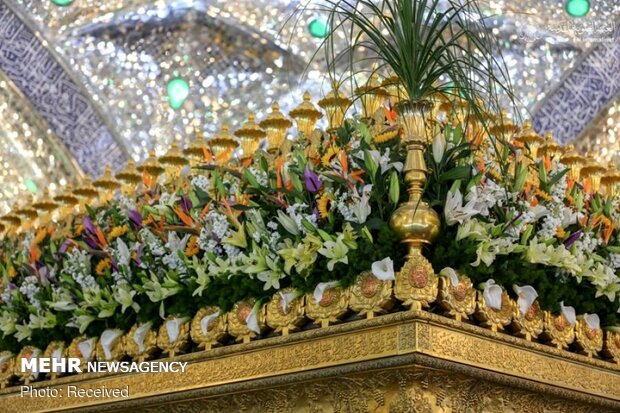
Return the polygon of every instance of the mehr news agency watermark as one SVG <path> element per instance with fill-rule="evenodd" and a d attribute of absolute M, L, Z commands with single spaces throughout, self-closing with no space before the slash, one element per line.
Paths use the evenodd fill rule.
<path fill-rule="evenodd" d="M 170 361 L 145 361 L 141 362 L 119 361 L 97 361 L 87 362 L 84 369 L 82 366 L 82 360 L 78 358 L 43 357 L 21 358 L 21 373 L 32 373 L 35 377 L 43 373 L 53 373 L 62 374 L 87 372 L 92 373 L 98 372 L 117 373 L 185 373 L 188 362 Z M 111 388 L 104 386 L 93 388 L 83 388 L 77 385 L 68 385 L 64 387 L 34 387 L 30 385 L 21 385 L 20 390 L 20 397 L 49 397 L 56 398 L 69 397 L 108 398 L 129 398 L 129 386 Z"/>

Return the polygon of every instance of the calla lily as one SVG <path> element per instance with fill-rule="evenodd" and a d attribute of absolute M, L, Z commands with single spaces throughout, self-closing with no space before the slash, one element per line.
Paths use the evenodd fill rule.
<path fill-rule="evenodd" d="M 391 257 L 386 257 L 385 259 L 378 261 L 373 262 L 371 267 L 373 275 L 378 279 L 384 281 L 391 280 L 395 280 L 394 266 Z"/>
<path fill-rule="evenodd" d="M 596 329 L 596 330 L 600 329 L 600 319 L 598 315 L 596 314 L 592 314 L 584 313 L 583 317 L 586 323 L 590 329 Z"/>
<path fill-rule="evenodd" d="M 301 294 L 298 290 L 286 293 L 280 292 L 279 293 L 279 294 L 281 298 L 280 302 L 281 308 L 284 313 L 288 313 L 288 307 L 292 301 L 301 295 Z"/>
<path fill-rule="evenodd" d="M 178 338 L 180 332 L 180 328 L 182 324 L 183 324 L 188 320 L 186 316 L 181 318 L 176 318 L 166 321 L 165 325 L 169 343 L 174 343 Z"/>
<path fill-rule="evenodd" d="M 446 148 L 446 142 L 444 134 L 440 132 L 435 134 L 432 145 L 433 158 L 438 165 L 443 158 Z"/>
<path fill-rule="evenodd" d="M 494 279 L 489 279 L 487 282 L 483 283 L 484 289 L 483 293 L 483 297 L 487 306 L 496 310 L 500 310 L 502 305 L 502 299 L 503 291 L 501 287 L 495 283 Z"/>
<path fill-rule="evenodd" d="M 145 350 L 144 343 L 147 333 L 151 330 L 152 322 L 146 322 L 148 323 L 141 324 L 135 331 L 133 335 L 132 339 L 137 346 L 140 353 Z"/>
<path fill-rule="evenodd" d="M 90 361 L 95 345 L 95 341 L 97 341 L 93 338 L 91 338 L 80 342 L 77 346 L 79 351 L 82 356 L 86 361 Z"/>
<path fill-rule="evenodd" d="M 220 310 L 219 310 L 215 312 L 202 318 L 200 322 L 201 332 L 205 335 L 207 334 L 209 330 L 209 326 L 212 320 L 216 319 L 220 314 Z"/>
<path fill-rule="evenodd" d="M 562 316 L 563 315 L 571 326 L 576 324 L 576 313 L 574 308 L 570 306 L 564 306 L 563 300 L 560 304 Z"/>
<path fill-rule="evenodd" d="M 315 287 L 313 294 L 314 301 L 318 303 L 321 301 L 326 290 L 336 287 L 338 285 L 338 281 L 334 281 L 330 282 L 326 282 L 320 283 Z"/>
<path fill-rule="evenodd" d="M 516 286 L 518 285 L 513 285 L 514 292 L 518 295 L 518 299 L 517 303 L 519 307 L 520 312 L 522 316 L 525 316 L 534 302 L 538 296 L 538 294 L 535 289 L 531 286 L 527 285 L 522 287 Z"/>
<path fill-rule="evenodd" d="M 257 334 L 261 334 L 260 328 L 258 324 L 258 312 L 260 308 L 261 304 L 259 300 L 254 306 L 251 311 L 248 315 L 245 320 L 246 324 L 249 329 Z"/>
<path fill-rule="evenodd" d="M 100 340 L 104 354 L 106 360 L 110 360 L 112 357 L 111 349 L 119 338 L 120 338 L 123 333 L 123 331 L 119 329 L 107 329 L 101 334 Z"/>
<path fill-rule="evenodd" d="M 459 283 L 459 278 L 457 273 L 453 268 L 449 267 L 446 267 L 441 270 L 439 274 L 445 276 L 450 280 L 451 284 L 453 287 L 458 285 Z"/>

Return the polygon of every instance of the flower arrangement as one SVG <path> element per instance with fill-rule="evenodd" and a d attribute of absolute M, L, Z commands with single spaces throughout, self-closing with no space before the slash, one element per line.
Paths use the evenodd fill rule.
<path fill-rule="evenodd" d="M 151 322 L 154 329 L 168 315 L 179 317 L 193 316 L 203 306 L 215 305 L 227 312 L 236 301 L 250 297 L 263 301 L 281 288 L 292 287 L 300 294 L 314 291 L 321 284 L 335 282 L 344 287 L 352 283 L 358 274 L 372 267 L 380 277 L 394 277 L 392 258 L 398 263 L 403 259 L 398 242 L 387 223 L 400 197 L 402 150 L 399 146 L 375 144 L 365 125 L 354 122 L 340 129 L 337 134 L 321 134 L 322 145 L 311 145 L 304 140 L 298 141 L 287 155 L 269 159 L 269 154 L 258 155 L 250 167 L 240 164 L 223 167 L 208 163 L 193 169 L 186 167 L 179 178 L 145 175 L 137 198 L 118 191 L 114 199 L 96 207 L 85 206 L 66 231 L 56 231 L 54 225 L 45 226 L 17 237 L 5 237 L 1 247 L 0 348 L 14 351 L 27 344 L 43 347 L 50 341 L 71 339 L 79 335 L 98 336 L 106 329 L 119 328 L 126 331 L 137 322 Z"/>

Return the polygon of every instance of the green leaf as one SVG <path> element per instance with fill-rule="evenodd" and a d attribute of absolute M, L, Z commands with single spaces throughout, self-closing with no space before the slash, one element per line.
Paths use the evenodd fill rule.
<path fill-rule="evenodd" d="M 464 166 L 457 166 L 445 172 L 440 175 L 439 180 L 441 183 L 445 183 L 449 181 L 458 180 L 468 180 L 471 173 L 471 166 L 468 165 Z"/>
<path fill-rule="evenodd" d="M 243 172 L 243 176 L 245 181 L 251 186 L 258 189 L 261 188 L 261 187 L 253 173 L 248 169 L 246 167 Z"/>

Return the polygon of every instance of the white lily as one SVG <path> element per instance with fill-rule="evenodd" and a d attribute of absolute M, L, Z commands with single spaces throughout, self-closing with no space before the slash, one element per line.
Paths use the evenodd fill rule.
<path fill-rule="evenodd" d="M 120 337 L 123 335 L 123 331 L 119 329 L 107 329 L 101 334 L 100 341 L 104 352 L 105 360 L 109 360 L 112 359 L 112 348 Z"/>
<path fill-rule="evenodd" d="M 374 276 L 378 279 L 384 281 L 391 280 L 395 280 L 394 264 L 390 257 L 387 257 L 382 260 L 373 262 L 371 269 Z"/>
<path fill-rule="evenodd" d="M 570 306 L 565 306 L 563 300 L 560 304 L 562 316 L 563 315 L 571 326 L 576 324 L 576 313 L 574 307 Z"/>
<path fill-rule="evenodd" d="M 174 343 L 178 338 L 180 331 L 181 325 L 188 321 L 188 317 L 180 317 L 165 321 L 165 325 L 169 343 Z"/>
<path fill-rule="evenodd" d="M 457 273 L 453 268 L 449 267 L 446 267 L 441 270 L 439 274 L 445 276 L 450 280 L 451 284 L 453 287 L 458 285 L 459 283 L 459 278 Z"/>
<path fill-rule="evenodd" d="M 131 258 L 131 253 L 126 243 L 119 237 L 117 240 L 117 255 L 118 265 L 121 266 L 129 267 L 130 262 Z"/>
<path fill-rule="evenodd" d="M 152 322 L 148 322 L 138 326 L 135 331 L 133 335 L 132 339 L 137 346 L 140 353 L 141 353 L 145 350 L 144 343 L 147 333 L 151 330 Z"/>
<path fill-rule="evenodd" d="M 487 282 L 483 283 L 484 289 L 483 293 L 483 297 L 487 306 L 496 310 L 500 310 L 502 305 L 502 299 L 503 291 L 501 287 L 495 283 L 494 279 L 489 279 Z"/>
<path fill-rule="evenodd" d="M 362 188 L 362 192 L 361 196 L 355 194 L 351 196 L 355 201 L 352 206 L 351 209 L 355 218 L 355 222 L 359 224 L 364 224 L 371 213 L 371 207 L 369 203 L 370 198 L 370 194 L 372 190 L 372 185 L 366 185 Z"/>
<path fill-rule="evenodd" d="M 445 218 L 448 225 L 453 225 L 457 223 L 461 223 L 475 215 L 479 214 L 479 212 L 475 207 L 476 199 L 472 199 L 463 207 L 463 196 L 458 188 L 454 191 L 449 191 L 447 195 L 444 211 Z"/>
<path fill-rule="evenodd" d="M 347 254 L 350 248 L 344 243 L 344 234 L 341 233 L 337 238 L 336 241 L 327 241 L 324 243 L 322 248 L 318 250 L 318 253 L 330 259 L 329 260 L 327 266 L 329 271 L 333 271 L 335 264 L 340 262 L 341 263 L 348 264 L 348 258 Z"/>
<path fill-rule="evenodd" d="M 287 231 L 293 235 L 299 235 L 299 230 L 295 222 L 291 217 L 280 210 L 277 211 L 278 216 L 277 219 L 280 223 L 285 229 Z"/>
<path fill-rule="evenodd" d="M 318 303 L 321 301 L 326 290 L 336 287 L 338 285 L 338 281 L 332 281 L 330 282 L 326 282 L 320 283 L 316 286 L 314 291 L 313 294 L 313 299 Z"/>
<path fill-rule="evenodd" d="M 16 339 L 20 342 L 24 340 L 25 339 L 30 338 L 32 334 L 32 330 L 28 325 L 24 324 L 18 324 L 16 325 L 15 326 L 16 332 L 14 335 Z"/>
<path fill-rule="evenodd" d="M 446 141 L 445 137 L 443 133 L 440 132 L 435 134 L 432 145 L 433 158 L 438 165 L 441 161 L 446 149 Z"/>
<path fill-rule="evenodd" d="M 592 314 L 584 313 L 583 317 L 586 323 L 590 329 L 596 329 L 596 330 L 600 329 L 600 319 L 598 315 L 596 314 Z"/>
<path fill-rule="evenodd" d="M 89 324 L 95 320 L 95 316 L 83 314 L 75 317 L 74 318 L 71 322 L 67 323 L 67 326 L 74 327 L 78 328 L 81 335 L 82 334 L 83 334 L 86 329 L 88 328 Z"/>
<path fill-rule="evenodd" d="M 538 296 L 538 294 L 532 286 L 528 285 L 521 287 L 513 284 L 513 290 L 518 296 L 517 304 L 518 304 L 521 315 L 525 316 L 534 302 Z"/>
<path fill-rule="evenodd" d="M 212 320 L 216 319 L 220 314 L 220 310 L 206 316 L 201 319 L 200 324 L 201 330 L 204 335 L 208 335 L 207 334 L 209 330 L 209 326 Z"/>
<path fill-rule="evenodd" d="M 140 308 L 139 304 L 134 301 L 133 298 L 137 292 L 127 284 L 120 284 L 114 289 L 113 296 L 116 301 L 122 306 L 121 313 L 124 313 L 127 309 L 131 307 L 137 314 Z"/>
<path fill-rule="evenodd" d="M 0 330 L 4 335 L 6 337 L 16 331 L 16 324 L 18 320 L 17 315 L 11 312 L 7 311 L 3 311 L 2 315 L 0 317 Z"/>
<path fill-rule="evenodd" d="M 260 308 L 260 301 L 254 305 L 251 312 L 248 315 L 245 320 L 246 324 L 249 329 L 257 334 L 261 334 L 260 328 L 258 324 L 258 312 Z"/>

